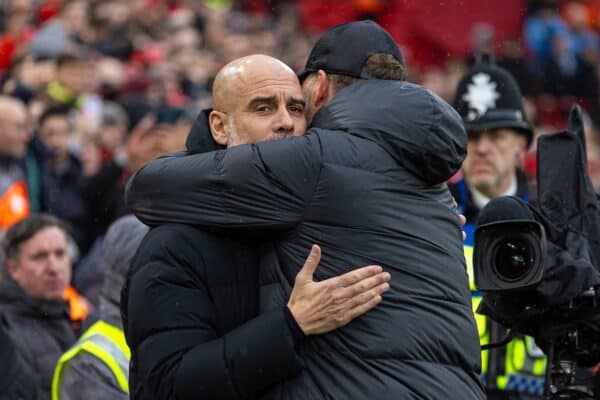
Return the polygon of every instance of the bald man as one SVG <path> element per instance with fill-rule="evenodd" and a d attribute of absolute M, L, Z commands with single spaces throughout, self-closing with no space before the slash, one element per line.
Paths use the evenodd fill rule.
<path fill-rule="evenodd" d="M 388 286 L 389 275 L 376 266 L 367 266 L 321 282 L 314 282 L 312 276 L 320 261 L 320 249 L 315 245 L 297 276 L 287 306 L 270 310 L 257 317 L 259 309 L 259 255 L 267 253 L 259 239 L 241 241 L 234 237 L 218 236 L 183 224 L 166 224 L 152 229 L 142 243 L 133 261 L 122 294 L 122 313 L 126 338 L 131 349 L 130 392 L 133 399 L 252 399 L 273 385 L 295 376 L 303 367 L 296 352 L 306 336 L 321 334 L 340 327 L 377 305 Z M 188 138 L 188 151 L 192 153 L 213 150 L 217 145 L 227 147 L 303 134 L 306 128 L 302 92 L 294 72 L 280 61 L 267 56 L 255 55 L 232 61 L 218 73 L 213 86 L 214 111 L 200 116 Z"/>
<path fill-rule="evenodd" d="M 18 99 L 6 96 L 0 96 L 0 230 L 5 230 L 29 214 L 29 201 L 25 173 L 21 163 L 27 151 L 27 146 L 30 136 L 26 126 L 26 110 L 24 104 Z"/>
<path fill-rule="evenodd" d="M 234 61 L 225 66 L 216 76 L 213 89 L 213 110 L 210 114 L 209 119 L 211 132 L 215 142 L 224 147 L 302 135 L 306 131 L 305 106 L 302 89 L 294 72 L 284 63 L 274 58 L 263 55 L 251 55 Z"/>

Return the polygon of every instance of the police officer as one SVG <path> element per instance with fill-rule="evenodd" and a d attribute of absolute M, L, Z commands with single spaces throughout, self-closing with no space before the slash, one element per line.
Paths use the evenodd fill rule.
<path fill-rule="evenodd" d="M 533 137 L 533 131 L 524 114 L 522 94 L 514 78 L 506 71 L 490 62 L 489 58 L 482 57 L 460 80 L 454 99 L 454 107 L 462 117 L 468 136 L 467 156 L 463 164 L 461 178 L 449 186 L 458 204 L 459 211 L 467 217 L 467 223 L 464 228 L 467 234 L 465 242 L 465 254 L 468 266 L 474 311 L 482 299 L 474 284 L 472 261 L 474 227 L 480 210 L 493 198 L 506 195 L 517 195 L 527 202 L 529 193 L 525 176 L 518 167 Z M 505 347 L 482 351 L 482 371 L 489 399 L 526 399 L 535 398 L 543 393 L 543 379 L 546 361 L 531 337 L 517 337 Z M 481 315 L 476 315 L 481 344 L 498 341 L 504 338 L 506 331 L 502 326 Z"/>

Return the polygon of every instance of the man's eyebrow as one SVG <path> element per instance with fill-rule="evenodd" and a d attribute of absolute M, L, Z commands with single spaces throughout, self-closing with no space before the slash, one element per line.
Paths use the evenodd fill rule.
<path fill-rule="evenodd" d="M 252 99 L 251 100 L 248 104 L 248 108 L 252 108 L 257 105 L 265 103 L 269 104 L 273 104 L 277 103 L 277 97 L 275 96 L 269 96 L 265 97 L 256 97 Z"/>
<path fill-rule="evenodd" d="M 289 105 L 300 105 L 304 108 L 306 103 L 304 99 L 300 98 L 290 98 L 287 103 Z"/>

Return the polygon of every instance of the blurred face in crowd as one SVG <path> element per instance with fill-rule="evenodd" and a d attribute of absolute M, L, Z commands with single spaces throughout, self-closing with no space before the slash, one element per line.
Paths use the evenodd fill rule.
<path fill-rule="evenodd" d="M 509 189 L 514 179 L 516 179 L 515 168 L 519 165 L 521 157 L 524 153 L 526 148 L 526 138 L 514 130 L 508 129 L 491 129 L 480 132 L 468 132 L 469 139 L 466 158 L 463 164 L 463 173 L 468 184 L 487 196 L 491 198 L 501 195 Z"/>
<path fill-rule="evenodd" d="M 25 106 L 18 100 L 0 95 L 0 155 L 17 159 L 21 158 L 25 155 L 30 134 L 27 127 L 27 116 Z"/>
<path fill-rule="evenodd" d="M 71 133 L 71 126 L 67 115 L 53 115 L 46 118 L 40 127 L 39 137 L 43 144 L 52 152 L 55 157 L 62 158 L 66 157 L 68 154 L 69 145 Z"/>
<path fill-rule="evenodd" d="M 90 90 L 94 86 L 95 74 L 93 74 L 93 70 L 90 63 L 85 60 L 74 60 L 63 64 L 58 67 L 56 71 L 56 76 L 59 83 L 73 92 L 73 94 L 78 95 Z"/>
<path fill-rule="evenodd" d="M 68 27 L 71 32 L 75 34 L 79 34 L 83 32 L 87 26 L 88 10 L 87 1 L 79 1 L 75 0 L 65 5 L 61 13 L 61 17 Z"/>
<path fill-rule="evenodd" d="M 21 243 L 16 257 L 7 259 L 6 264 L 7 270 L 12 277 L 29 296 L 35 299 L 50 301 L 55 301 L 60 299 L 71 278 L 71 264 L 67 250 L 67 239 L 63 230 L 55 226 L 50 226 L 40 230 L 28 240 Z"/>
<path fill-rule="evenodd" d="M 303 94 L 297 78 L 293 71 L 279 60 L 263 55 L 253 55 L 236 60 L 223 67 L 215 79 L 213 90 L 214 111 L 210 114 L 211 133 L 217 143 L 229 147 L 240 144 L 266 141 L 305 134 L 306 125 Z"/>

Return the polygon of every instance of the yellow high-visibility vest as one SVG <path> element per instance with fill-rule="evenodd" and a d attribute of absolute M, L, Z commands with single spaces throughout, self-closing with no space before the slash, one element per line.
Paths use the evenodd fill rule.
<path fill-rule="evenodd" d="M 121 329 L 103 321 L 98 321 L 85 331 L 81 336 L 75 345 L 61 356 L 56 366 L 52 382 L 52 388 L 51 390 L 52 400 L 60 400 L 60 390 L 64 373 L 70 361 L 82 352 L 86 352 L 96 357 L 107 365 L 113 374 L 118 387 L 125 393 L 129 395 L 128 372 L 131 355 L 130 351 L 125 339 L 124 333 Z"/>
<path fill-rule="evenodd" d="M 515 391 L 532 395 L 543 395 L 544 377 L 546 366 L 546 358 L 535 344 L 533 338 L 526 336 L 517 336 L 505 346 L 505 355 L 504 374 L 497 376 L 496 387 L 500 390 Z M 473 269 L 473 246 L 464 245 L 464 251 L 472 298 L 472 304 L 480 339 L 480 344 L 484 345 L 489 343 L 488 321 L 486 316 L 475 313 L 482 299 L 475 285 Z M 488 369 L 488 351 L 481 351 L 482 372 L 485 380 Z"/>

